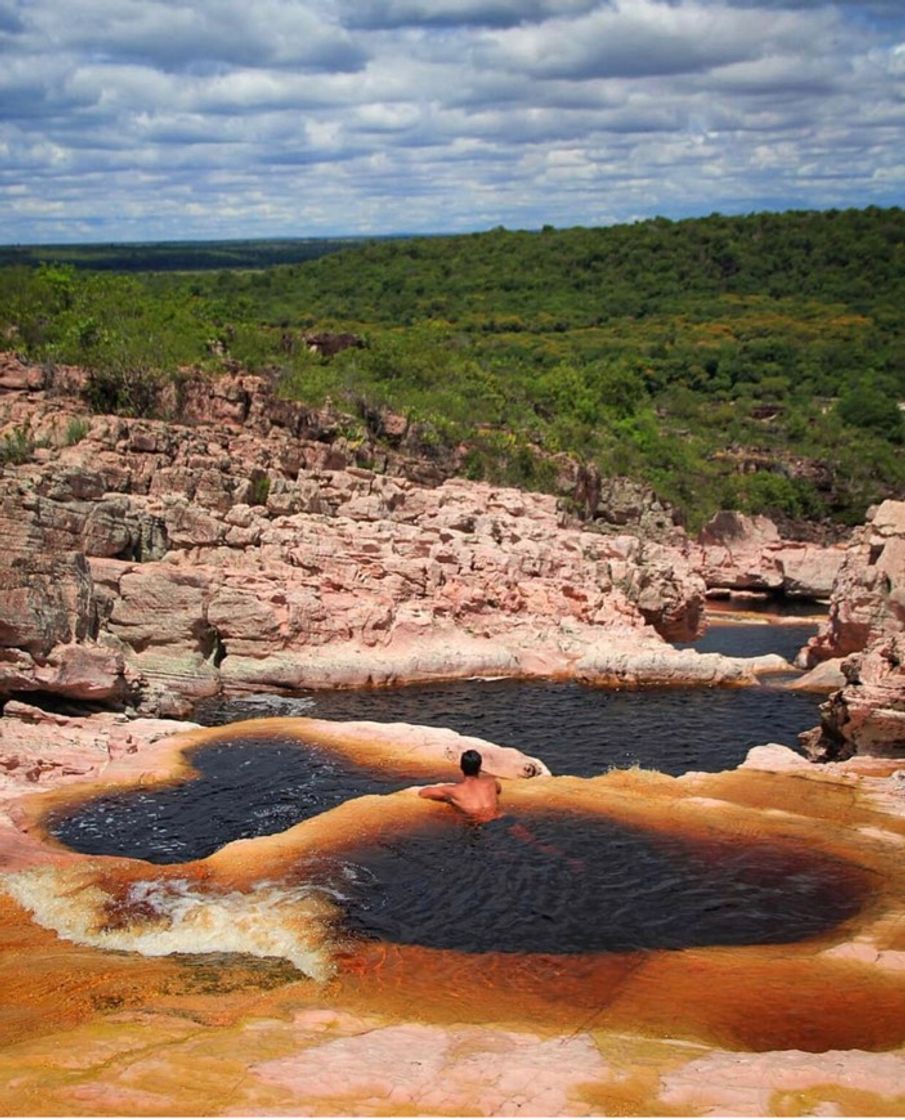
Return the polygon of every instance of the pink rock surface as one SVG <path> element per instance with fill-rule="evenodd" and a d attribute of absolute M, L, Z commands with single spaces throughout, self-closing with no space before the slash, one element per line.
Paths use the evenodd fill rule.
<path fill-rule="evenodd" d="M 837 658 L 820 663 L 802 676 L 790 682 L 787 686 L 792 691 L 809 691 L 826 693 L 837 690 L 845 685 L 846 681 L 845 676 L 842 670 L 843 659 Z"/>
<path fill-rule="evenodd" d="M 900 1098 L 905 1078 L 905 1058 L 899 1053 L 886 1055 L 847 1050 L 816 1054 L 797 1051 L 777 1051 L 755 1054 L 716 1052 L 686 1064 L 664 1076 L 660 1099 L 666 1107 L 687 1110 L 689 1115 L 760 1116 L 775 1114 L 771 1106 L 775 1095 L 784 1092 L 799 1094 L 811 1089 L 817 1097 L 824 1097 L 830 1110 L 823 1114 L 836 1115 L 835 1100 L 859 1091 L 882 1098 Z"/>
<path fill-rule="evenodd" d="M 802 739 L 809 753 L 818 760 L 843 759 L 854 754 L 905 758 L 905 630 L 879 639 L 864 652 L 850 657 L 841 664 L 846 684 L 843 688 L 833 693 L 821 708 L 821 726 Z"/>
<path fill-rule="evenodd" d="M 0 723 L 0 796 L 9 796 L 33 792 L 38 788 L 50 788 L 70 782 L 92 780 L 101 776 L 114 761 L 146 750 L 153 743 L 183 731 L 195 729 L 196 724 L 154 719 L 132 719 L 117 713 L 98 713 L 82 716 L 59 715 L 20 701 L 7 701 Z"/>
<path fill-rule="evenodd" d="M 734 511 L 720 511 L 701 529 L 696 544 L 688 545 L 688 555 L 693 566 L 702 573 L 708 588 L 755 592 L 781 592 L 785 595 L 810 599 L 828 597 L 845 558 L 845 552 L 837 546 L 822 547 L 804 542 L 784 541 L 772 520 L 762 516 L 750 517 Z"/>
<path fill-rule="evenodd" d="M 220 688 L 378 683 L 479 673 L 571 673 L 577 659 L 611 637 L 638 640 L 638 678 L 660 633 L 671 639 L 690 639 L 702 624 L 704 584 L 678 551 L 637 537 L 584 531 L 560 514 L 555 497 L 453 479 L 425 485 L 412 458 L 389 452 L 381 473 L 358 465 L 338 434 L 339 416 L 277 399 L 263 378 L 240 376 L 218 380 L 189 379 L 179 422 L 85 416 L 78 403 L 65 395 L 10 390 L 0 398 L 0 431 L 23 425 L 50 444 L 40 458 L 9 469 L 0 493 L 0 522 L 16 564 L 0 570 L 0 650 L 6 650 L 0 686 L 18 692 L 41 689 L 79 698 L 130 699 L 144 711 L 184 715 L 193 700 Z M 67 437 L 68 421 L 82 418 L 86 436 L 74 444 Z M 78 659 L 74 645 L 93 651 Z"/>
<path fill-rule="evenodd" d="M 878 506 L 869 522 L 854 534 L 833 587 L 827 622 L 801 653 L 801 662 L 806 668 L 828 658 L 843 657 L 862 650 L 882 637 L 905 629 L 905 503 L 889 500 Z"/>
<path fill-rule="evenodd" d="M 256 1076 L 291 1092 L 304 1109 L 313 1111 L 340 1098 L 347 1101 L 352 1115 L 374 1115 L 401 1107 L 438 1115 L 530 1116 L 591 1115 L 593 1110 L 579 1092 L 583 1084 L 601 1080 L 609 1070 L 592 1038 L 586 1034 L 550 1038 L 519 1032 L 465 1026 L 448 1028 L 411 1023 L 381 1027 L 363 1024 L 358 1033 L 301 1048 L 289 1057 L 251 1067 Z"/>

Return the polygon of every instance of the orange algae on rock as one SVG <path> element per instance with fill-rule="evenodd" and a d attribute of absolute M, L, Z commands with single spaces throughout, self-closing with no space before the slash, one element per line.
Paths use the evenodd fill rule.
<path fill-rule="evenodd" d="M 555 1115 L 694 1113 L 733 1110 L 735 1099 L 790 1115 L 810 1101 L 871 1107 L 866 1079 L 871 1059 L 905 1059 L 905 968 L 894 967 L 903 946 L 903 818 L 883 810 L 857 776 L 772 774 L 759 770 L 675 778 L 636 769 L 588 780 L 538 777 L 504 784 L 504 807 L 518 817 L 542 809 L 596 815 L 676 838 L 702 852 L 763 841 L 839 865 L 841 890 L 856 891 L 861 906 L 843 923 L 797 943 L 604 953 L 469 953 L 382 942 L 355 943 L 334 935 L 330 907 L 307 909 L 265 892 L 303 890 L 306 858 L 395 836 L 450 811 L 406 792 L 355 799 L 278 835 L 235 841 L 203 861 L 152 867 L 138 860 L 77 857 L 35 837 L 25 872 L 53 875 L 71 907 L 90 907 L 89 933 L 123 938 L 116 946 L 78 945 L 37 926 L 22 907 L 0 893 L 1 979 L 17 1004 L 6 1020 L 0 1068 L 9 1073 L 0 1106 L 9 1115 L 30 1113 L 42 1099 L 45 1114 L 150 1113 L 462 1114 L 506 1115 L 532 1109 Z M 183 920 L 219 936 L 212 912 L 219 905 L 247 935 L 247 946 L 282 922 L 285 941 L 258 942 L 259 958 L 210 942 L 208 952 L 149 957 L 128 949 Z M 204 732 L 159 748 L 158 762 L 142 771 L 154 783 L 185 776 L 184 744 L 211 741 Z M 702 1098 L 696 1064 L 711 1057 L 722 1070 L 756 1057 L 751 1091 L 719 1078 Z M 520 1083 L 517 1071 L 564 1048 L 578 1056 L 572 1070 L 554 1070 L 548 1084 Z M 827 1050 L 863 1055 L 861 1082 L 835 1086 L 820 1053 Z M 330 967 L 321 983 L 305 978 L 284 956 L 303 942 Z M 49 804 L 73 804 L 79 790 L 30 802 L 26 816 L 34 830 Z M 399 1088 L 383 1084 L 391 1056 L 407 1064 Z M 164 902 L 136 888 L 150 880 Z M 84 1063 L 75 1074 L 67 1065 L 74 1051 Z M 896 1094 L 878 1091 L 877 1100 L 896 1105 Z M 432 1079 L 444 1082 L 446 1091 L 432 1096 Z M 40 866 L 41 850 L 58 865 Z M 790 1069 L 780 1056 L 796 1053 Z"/>

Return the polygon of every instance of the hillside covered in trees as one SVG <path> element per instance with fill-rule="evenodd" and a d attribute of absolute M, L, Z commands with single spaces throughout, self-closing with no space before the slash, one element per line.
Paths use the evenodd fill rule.
<path fill-rule="evenodd" d="M 286 395 L 318 404 L 327 397 L 360 419 L 385 407 L 418 421 L 426 449 L 465 445 L 467 474 L 543 489 L 551 484 L 551 453 L 568 452 L 595 461 L 603 472 L 645 480 L 684 512 L 692 528 L 721 506 L 797 519 L 858 522 L 871 502 L 905 491 L 905 421 L 898 402 L 905 400 L 905 210 L 869 208 L 865 210 L 719 216 L 675 222 L 659 219 L 611 228 L 489 233 L 373 242 L 301 263 L 268 268 L 166 273 L 77 272 L 65 263 L 0 269 L 0 323 L 10 346 L 34 360 L 82 364 L 93 370 L 90 392 L 94 407 L 136 413 L 153 407 L 155 379 L 180 376 L 182 366 L 270 371 Z M 310 329 L 355 332 L 367 343 L 327 359 L 310 352 L 301 335 Z"/>

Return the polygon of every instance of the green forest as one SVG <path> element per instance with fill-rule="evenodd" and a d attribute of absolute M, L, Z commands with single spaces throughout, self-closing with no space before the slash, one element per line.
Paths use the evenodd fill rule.
<path fill-rule="evenodd" d="M 547 490 L 554 483 L 550 456 L 563 451 L 595 462 L 603 473 L 642 480 L 678 507 L 693 530 L 720 507 L 767 513 L 782 520 L 857 523 L 875 500 L 905 493 L 905 335 L 905 210 L 872 208 L 860 210 L 772 213 L 673 221 L 661 218 L 615 227 L 507 231 L 349 243 L 314 259 L 270 266 L 143 271 L 116 271 L 113 256 L 103 270 L 77 269 L 66 260 L 11 264 L 0 269 L 0 324 L 11 347 L 34 361 L 75 363 L 93 370 L 88 396 L 95 408 L 137 414 L 154 410 L 154 384 L 196 367 L 215 374 L 239 367 L 272 375 L 282 394 L 317 405 L 328 398 L 351 415 L 351 429 L 381 407 L 401 412 L 419 424 L 425 449 L 467 446 L 463 469 L 471 477 Z M 300 337 L 306 330 L 354 332 L 366 343 L 327 359 L 311 353 Z"/>

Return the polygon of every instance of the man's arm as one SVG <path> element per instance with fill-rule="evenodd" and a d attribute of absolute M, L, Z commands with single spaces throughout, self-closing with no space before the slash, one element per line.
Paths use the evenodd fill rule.
<path fill-rule="evenodd" d="M 439 785 L 422 787 L 418 791 L 418 796 L 423 798 L 440 801 L 449 801 L 451 793 L 456 787 L 450 784 Z"/>

